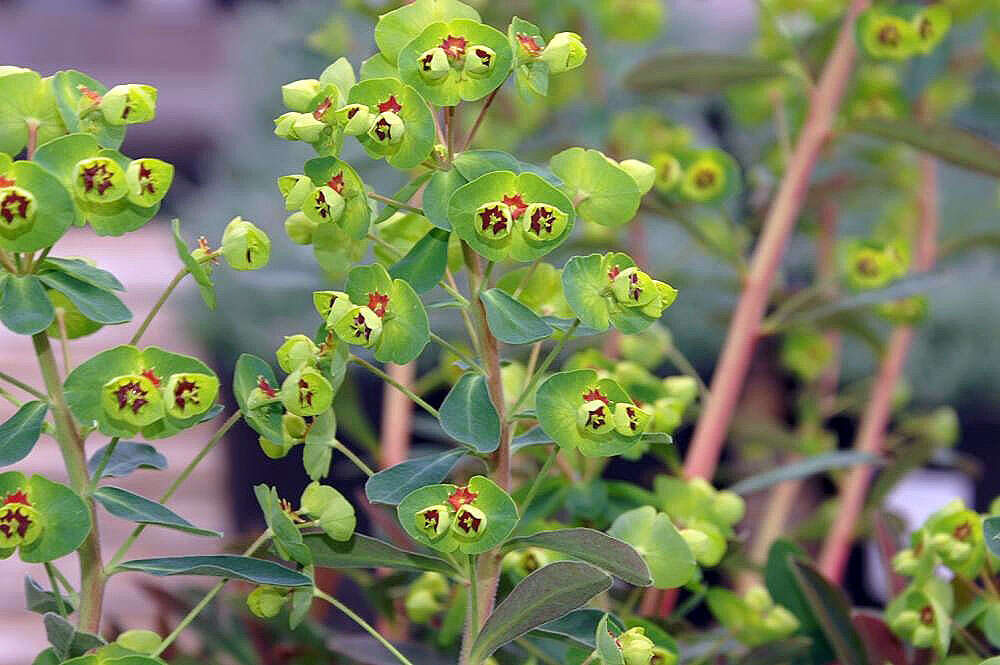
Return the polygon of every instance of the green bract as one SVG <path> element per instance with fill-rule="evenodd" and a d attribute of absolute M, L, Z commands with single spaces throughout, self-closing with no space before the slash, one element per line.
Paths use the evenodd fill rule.
<path fill-rule="evenodd" d="M 47 562 L 63 557 L 78 548 L 91 530 L 90 512 L 83 500 L 69 488 L 38 475 L 28 478 L 17 471 L 0 473 L 0 559 L 8 557 L 19 548 L 21 560 L 31 563 Z"/>
<path fill-rule="evenodd" d="M 606 255 L 594 254 L 571 258 L 564 267 L 562 279 L 565 296 L 575 315 L 586 325 L 598 331 L 605 331 L 610 325 L 627 334 L 637 333 L 651 325 L 676 298 L 676 291 L 667 284 L 654 280 L 637 270 L 631 258 L 621 252 Z M 642 290 L 637 293 L 638 282 L 643 282 Z M 635 285 L 630 284 L 633 276 L 637 280 Z M 627 276 L 617 282 L 623 273 Z"/>
<path fill-rule="evenodd" d="M 573 318 L 573 313 L 563 293 L 561 275 L 561 271 L 550 264 L 542 262 L 533 267 L 522 267 L 506 273 L 497 281 L 497 288 L 511 294 L 518 292 L 517 300 L 538 314 L 544 316 L 555 316 L 561 318 Z"/>
<path fill-rule="evenodd" d="M 4 68 L 0 73 L 0 153 L 6 153 L 13 156 L 21 152 L 27 144 L 29 136 L 28 123 L 36 124 L 37 128 L 37 144 L 42 144 L 65 133 L 66 129 L 57 107 L 52 77 L 43 78 L 31 70 L 19 68 Z"/>
<path fill-rule="evenodd" d="M 515 82 L 520 95 L 527 99 L 537 95 L 544 97 L 548 94 L 549 84 L 549 65 L 540 59 L 545 46 L 545 41 L 538 27 L 530 22 L 515 16 L 508 28 L 507 37 L 514 56 L 514 66 Z"/>
<path fill-rule="evenodd" d="M 639 186 L 629 173 L 597 150 L 574 147 L 554 155 L 549 162 L 552 170 L 563 182 L 568 194 L 576 201 L 576 208 L 583 219 L 604 226 L 615 227 L 629 222 L 637 212 L 641 197 Z"/>
<path fill-rule="evenodd" d="M 922 54 L 929 54 L 942 41 L 947 34 L 951 26 L 952 19 L 950 10 L 946 6 L 938 4 L 925 7 L 915 14 L 911 20 L 916 37 L 916 50 Z"/>
<path fill-rule="evenodd" d="M 371 219 L 371 210 L 365 186 L 355 170 L 348 164 L 334 157 L 321 157 L 307 161 L 304 168 L 305 178 L 296 182 L 287 195 L 286 202 L 288 206 L 294 205 L 307 186 L 311 186 L 310 192 L 304 194 L 299 208 L 313 222 L 320 225 L 335 224 L 354 240 L 364 238 L 368 231 Z"/>
<path fill-rule="evenodd" d="M 0 248 L 12 251 L 30 252 L 53 245 L 71 225 L 74 215 L 73 203 L 67 191 L 55 176 L 32 162 L 16 161 L 5 165 L 0 161 Z"/>
<path fill-rule="evenodd" d="M 75 368 L 64 383 L 68 405 L 76 418 L 87 425 L 94 424 L 107 436 L 132 436 L 141 431 L 146 438 L 163 438 L 198 423 L 202 414 L 213 405 L 218 389 L 218 382 L 213 372 L 202 362 L 194 358 L 151 347 L 141 350 L 133 346 L 119 346 L 98 354 Z M 171 399 L 194 395 L 199 399 L 197 405 L 186 398 L 183 409 L 175 402 L 165 403 Z M 176 374 L 179 378 L 172 388 L 181 390 L 179 395 L 166 391 L 170 381 Z M 180 382 L 185 375 L 195 386 Z"/>
<path fill-rule="evenodd" d="M 142 158 L 131 161 L 125 173 L 126 184 L 128 189 L 127 194 L 129 200 L 139 206 L 148 207 L 160 202 L 172 184 L 174 173 L 174 166 L 156 158 Z"/>
<path fill-rule="evenodd" d="M 886 609 L 885 618 L 892 631 L 916 647 L 925 648 L 932 648 L 940 655 L 947 653 L 950 644 L 951 632 L 949 616 L 953 608 L 953 594 L 951 588 L 942 581 L 933 578 L 920 587 L 911 586 L 890 602 Z"/>
<path fill-rule="evenodd" d="M 687 583 L 695 576 L 697 568 L 689 547 L 667 515 L 650 506 L 644 506 L 623 513 L 617 517 L 608 530 L 608 535 L 630 544 L 646 561 L 653 579 L 653 586 L 662 589 L 679 587 Z"/>
<path fill-rule="evenodd" d="M 401 169 L 411 168 L 419 164 L 430 155 L 434 142 L 434 121 L 428 106 L 416 89 L 393 78 L 376 78 L 362 81 L 351 88 L 348 98 L 350 104 L 361 104 L 368 107 L 372 123 L 366 133 L 357 137 L 367 152 L 374 158 L 385 157 L 390 164 Z"/>
<path fill-rule="evenodd" d="M 599 378 L 595 370 L 582 369 L 554 374 L 541 384 L 535 398 L 536 410 L 540 426 L 561 448 L 576 449 L 586 456 L 608 456 L 622 454 L 637 444 L 649 419 L 640 417 L 641 411 L 618 384 L 610 378 Z M 617 428 L 615 413 L 618 408 L 634 410 L 635 428 L 623 421 L 623 428 Z M 629 418 L 628 413 L 621 418 Z"/>
<path fill-rule="evenodd" d="M 901 17 L 888 13 L 882 8 L 875 7 L 866 10 L 858 17 L 856 32 L 858 41 L 869 56 L 876 58 L 884 58 L 898 60 L 910 58 L 918 47 L 917 31 L 913 23 Z"/>
<path fill-rule="evenodd" d="M 265 267 L 269 261 L 271 244 L 270 239 L 262 230 L 252 223 L 237 216 L 231 220 L 224 230 L 221 241 L 221 250 L 223 257 L 232 269 L 239 270 L 256 270 Z"/>
<path fill-rule="evenodd" d="M 316 416 L 328 410 L 331 406 L 335 390 L 323 373 L 314 368 L 305 366 L 289 374 L 283 383 L 280 392 L 281 401 L 291 413 L 300 416 Z"/>
<path fill-rule="evenodd" d="M 688 200 L 703 203 L 718 201 L 731 197 L 739 188 L 739 172 L 735 161 L 727 154 L 719 150 L 708 150 L 694 153 L 682 160 L 684 168 L 679 181 L 679 190 L 681 195 Z"/>
<path fill-rule="evenodd" d="M 157 96 L 157 89 L 151 85 L 129 84 L 121 84 L 113 87 L 101 96 L 100 101 L 97 105 L 105 120 L 110 125 L 122 125 L 148 122 L 154 119 L 155 115 Z"/>
<path fill-rule="evenodd" d="M 496 171 L 480 176 L 455 190 L 449 199 L 448 218 L 454 231 L 478 253 L 490 260 L 497 261 L 505 259 L 526 262 L 542 257 L 560 245 L 572 230 L 575 214 L 571 202 L 553 186 L 533 173 L 516 174 L 510 171 Z"/>
<path fill-rule="evenodd" d="M 353 306 L 349 311 L 354 318 L 360 315 L 364 318 L 364 324 L 370 328 L 378 322 L 382 330 L 378 338 L 362 345 L 374 347 L 376 359 L 384 362 L 407 363 L 417 357 L 429 340 L 429 325 L 426 312 L 418 295 L 408 283 L 400 279 L 392 279 L 381 264 L 354 267 L 350 272 L 345 289 Z M 328 316 L 328 325 L 335 316 L 339 322 L 342 318 L 335 305 Z M 343 335 L 338 331 L 338 336 L 347 341 Z"/>
<path fill-rule="evenodd" d="M 410 537 L 424 545 L 443 552 L 461 551 L 466 554 L 478 554 L 490 550 L 504 542 L 518 523 L 517 507 L 512 498 L 491 480 L 482 476 L 473 476 L 465 487 L 448 484 L 427 485 L 406 495 L 397 507 L 398 520 Z"/>
<path fill-rule="evenodd" d="M 375 41 L 381 53 L 381 58 L 387 67 L 396 67 L 400 52 L 427 27 L 434 23 L 451 21 L 453 19 L 466 19 L 476 22 L 480 21 L 480 16 L 474 8 L 456 0 L 418 0 L 380 16 L 374 31 Z"/>
<path fill-rule="evenodd" d="M 398 68 L 403 81 L 413 86 L 429 102 L 438 106 L 454 106 L 463 101 L 474 101 L 484 97 L 501 85 L 510 72 L 513 54 L 505 36 L 495 29 L 474 20 L 456 19 L 450 21 L 430 24 L 400 51 L 398 58 Z"/>

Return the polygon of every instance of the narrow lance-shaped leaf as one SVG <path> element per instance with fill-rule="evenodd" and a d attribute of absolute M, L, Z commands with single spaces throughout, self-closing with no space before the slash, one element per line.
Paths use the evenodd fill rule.
<path fill-rule="evenodd" d="M 799 479 L 827 471 L 859 465 L 881 465 L 885 464 L 885 459 L 871 453 L 855 451 L 835 451 L 803 459 L 744 479 L 727 488 L 737 494 L 746 495 L 759 491 L 788 480 Z"/>
<path fill-rule="evenodd" d="M 850 604 L 842 590 L 832 585 L 811 565 L 802 561 L 790 560 L 790 566 L 796 581 L 819 624 L 822 631 L 832 647 L 840 663 L 844 665 L 868 665 L 867 655 L 860 637 L 852 624 L 849 613 Z"/>
<path fill-rule="evenodd" d="M 871 118 L 856 122 L 851 126 L 855 131 L 891 141 L 900 141 L 934 156 L 962 167 L 982 172 L 1000 178 L 1000 147 L 986 139 L 957 128 L 940 125 L 931 125 L 907 118 L 878 119 Z"/>
<path fill-rule="evenodd" d="M 779 63 L 769 59 L 736 54 L 695 52 L 657 54 L 639 63 L 626 76 L 625 83 L 628 88 L 645 92 L 660 91 L 672 91 L 696 94 L 720 91 L 731 85 L 757 82 L 782 76 L 786 73 Z"/>
<path fill-rule="evenodd" d="M 414 458 L 380 471 L 368 479 L 364 488 L 369 501 L 394 505 L 398 504 L 407 494 L 420 487 L 441 482 L 448 475 L 459 459 L 466 455 L 466 450 L 456 449 L 441 453 Z"/>
<path fill-rule="evenodd" d="M 432 571 L 450 574 L 455 571 L 450 565 L 441 559 L 400 549 L 375 538 L 356 533 L 347 541 L 335 541 L 324 534 L 315 533 L 304 536 L 304 543 L 312 553 L 314 565 L 333 569 L 352 568 L 372 568 L 387 567 L 399 570 Z"/>
<path fill-rule="evenodd" d="M 197 527 L 165 506 L 127 490 L 111 486 L 103 486 L 96 489 L 93 496 L 110 514 L 137 523 L 164 527 L 200 536 L 221 537 L 219 532 Z"/>
<path fill-rule="evenodd" d="M 273 562 L 249 557 L 233 555 L 196 555 L 192 556 L 164 557 L 128 561 L 118 565 L 118 569 L 145 573 L 158 576 L 188 575 L 238 579 L 258 584 L 287 587 L 310 586 L 312 582 L 309 577 Z"/>
<path fill-rule="evenodd" d="M 505 547 L 512 549 L 524 546 L 535 546 L 564 553 L 597 566 L 631 584 L 638 586 L 649 586 L 652 582 L 647 564 L 633 547 L 623 541 L 596 530 L 585 528 L 572 528 L 541 532 L 509 541 Z"/>
<path fill-rule="evenodd" d="M 162 470 L 167 467 L 167 459 L 152 446 L 147 444 L 125 441 L 121 441 L 116 446 L 104 469 L 102 477 L 120 477 L 128 475 L 138 469 L 147 469 Z M 88 461 L 88 473 L 94 475 L 103 459 L 107 446 L 97 449 Z"/>

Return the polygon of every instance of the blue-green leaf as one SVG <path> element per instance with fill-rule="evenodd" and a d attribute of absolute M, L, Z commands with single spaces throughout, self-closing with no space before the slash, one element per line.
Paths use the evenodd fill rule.
<path fill-rule="evenodd" d="M 105 467 L 102 477 L 120 477 L 128 475 L 138 469 L 147 469 L 162 470 L 167 468 L 167 459 L 152 446 L 148 444 L 125 441 L 121 441 L 116 446 Z M 91 476 L 96 472 L 103 458 L 107 446 L 103 446 L 95 452 L 88 461 L 88 472 Z"/>
<path fill-rule="evenodd" d="M 25 335 L 32 335 L 46 329 L 54 320 L 54 309 L 41 282 L 35 275 L 22 276 L 4 275 L 0 292 L 0 322 L 14 333 Z"/>
<path fill-rule="evenodd" d="M 461 448 L 440 453 L 411 459 L 381 471 L 369 478 L 365 486 L 366 494 L 370 502 L 396 505 L 412 491 L 426 485 L 439 483 L 447 476 L 455 465 L 468 452 Z"/>
<path fill-rule="evenodd" d="M 485 308 L 490 329 L 499 340 L 511 344 L 527 344 L 548 338 L 554 330 L 542 319 L 530 309 L 500 289 L 494 288 L 481 293 L 481 298 Z"/>
<path fill-rule="evenodd" d="M 453 387 L 441 405 L 439 412 L 439 419 L 442 427 L 448 435 L 459 441 L 475 448 L 478 452 L 487 453 L 495 451 L 499 447 L 500 427 L 500 419 L 492 402 L 484 376 L 470 372 L 463 375 Z"/>
<path fill-rule="evenodd" d="M 449 233 L 439 228 L 431 228 L 411 249 L 408 253 L 388 270 L 391 277 L 401 279 L 409 283 L 417 293 L 423 293 L 433 289 L 443 277 L 447 266 Z"/>
<path fill-rule="evenodd" d="M 111 486 L 101 486 L 94 491 L 93 498 L 97 501 L 111 514 L 136 523 L 164 527 L 200 536 L 221 537 L 222 533 L 197 527 L 165 506 L 124 489 Z"/>
<path fill-rule="evenodd" d="M 229 579 L 238 579 L 258 584 L 286 587 L 310 586 L 312 582 L 309 577 L 273 562 L 249 557 L 233 555 L 196 555 L 192 556 L 163 557 L 128 561 L 117 565 L 118 569 L 147 573 L 156 576 L 166 576 L 183 575 L 217 577 Z"/>
<path fill-rule="evenodd" d="M 128 322 L 132 320 L 132 314 L 120 299 L 111 292 L 79 280 L 62 272 L 54 271 L 40 273 L 39 278 L 44 284 L 66 296 L 79 310 L 86 318 L 97 323 L 108 325 L 114 325 Z"/>
<path fill-rule="evenodd" d="M 0 426 L 0 467 L 7 466 L 18 462 L 26 457 L 31 451 L 40 436 L 48 407 L 47 403 L 39 401 L 31 401 L 22 405 L 15 414 Z"/>

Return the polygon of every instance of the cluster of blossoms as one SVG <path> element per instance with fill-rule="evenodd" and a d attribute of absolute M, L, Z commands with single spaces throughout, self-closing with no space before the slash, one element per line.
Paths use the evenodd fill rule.
<path fill-rule="evenodd" d="M 860 291 L 883 288 L 905 276 L 910 268 L 911 256 L 908 244 L 899 240 L 882 241 L 868 240 L 848 242 L 844 252 L 844 268 L 848 285 L 853 289 Z M 928 309 L 928 301 L 924 295 L 916 295 L 880 304 L 874 309 L 877 314 L 894 323 L 917 323 L 926 316 Z"/>
<path fill-rule="evenodd" d="M 952 19 L 950 10 L 942 4 L 927 6 L 904 4 L 896 4 L 889 6 L 881 6 L 868 9 L 859 17 L 857 27 L 858 41 L 869 56 L 878 59 L 904 60 L 912 57 L 931 53 L 944 38 L 951 26 Z"/>
<path fill-rule="evenodd" d="M 755 586 L 748 589 L 742 597 L 726 589 L 716 588 L 709 590 L 707 597 L 707 603 L 714 616 L 742 642 L 750 646 L 755 646 L 785 639 L 799 628 L 799 622 L 793 614 L 783 606 L 775 604 L 769 592 L 764 587 Z"/>
<path fill-rule="evenodd" d="M 0 554 L 4 551 L 10 551 L 20 546 L 30 546 L 41 536 L 43 528 L 38 511 L 32 504 L 25 490 L 20 488 L 3 497 L 0 501 Z"/>
<path fill-rule="evenodd" d="M 431 619 L 445 608 L 445 602 L 449 599 L 451 592 L 450 586 L 446 577 L 440 573 L 434 572 L 425 572 L 409 585 L 405 599 L 405 607 L 407 615 L 411 620 L 417 623 L 428 623 Z"/>
<path fill-rule="evenodd" d="M 219 390 L 219 381 L 214 375 L 192 372 L 175 373 L 164 379 L 157 376 L 155 368 L 147 368 L 138 373 L 115 376 L 103 385 L 101 393 L 101 403 L 107 417 L 114 425 L 128 429 L 142 429 L 168 416 L 177 420 L 184 420 L 201 415 L 213 406 Z"/>
<path fill-rule="evenodd" d="M 727 540 L 733 536 L 733 526 L 741 520 L 745 513 L 745 503 L 742 497 L 729 490 L 718 490 L 701 478 L 683 479 L 662 475 L 654 480 L 654 490 L 663 505 L 664 510 L 678 528 L 680 534 L 688 544 L 695 559 L 701 566 L 710 567 L 717 565 L 725 554 Z"/>
<path fill-rule="evenodd" d="M 478 493 L 470 491 L 468 487 L 458 487 L 447 499 L 446 503 L 430 505 L 418 511 L 415 516 L 415 526 L 432 540 L 436 540 L 449 532 L 461 542 L 476 542 L 486 533 L 488 522 L 487 514 L 473 503 L 478 499 Z"/>

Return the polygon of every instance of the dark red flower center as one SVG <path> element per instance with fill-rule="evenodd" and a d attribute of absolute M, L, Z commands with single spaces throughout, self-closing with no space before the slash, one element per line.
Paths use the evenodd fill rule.
<path fill-rule="evenodd" d="M 508 227 L 508 223 L 506 218 L 503 214 L 498 206 L 492 206 L 481 211 L 480 216 L 481 228 L 483 231 L 492 230 L 494 235 L 498 235 Z"/>
<path fill-rule="evenodd" d="M 530 218 L 530 230 L 537 235 L 544 233 L 549 234 L 553 232 L 553 227 L 555 219 L 555 215 L 551 209 L 539 206 L 535 209 Z"/>
<path fill-rule="evenodd" d="M 15 191 L 11 191 L 6 194 L 0 202 L 0 216 L 9 224 L 13 223 L 15 215 L 22 219 L 27 218 L 28 207 L 31 200 Z"/>
<path fill-rule="evenodd" d="M 88 193 L 96 189 L 99 195 L 103 195 L 105 191 L 113 186 L 112 179 L 112 174 L 105 163 L 98 163 L 85 168 L 81 174 L 85 191 Z"/>
<path fill-rule="evenodd" d="M 453 36 L 449 34 L 441 43 L 441 47 L 450 59 L 454 60 L 465 56 L 466 49 L 468 42 L 464 37 L 458 36 Z"/>
<path fill-rule="evenodd" d="M 510 195 L 506 195 L 502 198 L 502 202 L 510 207 L 513 219 L 516 220 L 521 217 L 528 206 L 524 201 L 522 195 L 518 193 Z"/>
<path fill-rule="evenodd" d="M 460 507 L 473 501 L 478 497 L 478 493 L 471 492 L 467 486 L 457 488 L 449 497 L 448 501 L 456 512 Z"/>
<path fill-rule="evenodd" d="M 609 281 L 612 281 L 620 274 L 621 270 L 620 266 L 614 265 L 608 272 Z"/>
<path fill-rule="evenodd" d="M 602 394 L 599 388 L 592 388 L 582 395 L 584 403 L 597 400 L 602 401 L 605 405 L 610 406 L 612 401 Z"/>
<path fill-rule="evenodd" d="M 139 174 L 140 190 L 154 195 L 155 191 L 155 185 L 152 179 L 152 171 L 146 167 L 145 162 L 140 162 Z"/>
<path fill-rule="evenodd" d="M 325 97 L 319 104 L 313 113 L 313 117 L 317 120 L 322 120 L 324 115 L 331 107 L 333 102 L 330 97 Z"/>
<path fill-rule="evenodd" d="M 328 186 L 339 194 L 342 194 L 345 185 L 343 171 L 340 171 L 334 176 L 329 179 L 326 184 Z"/>
<path fill-rule="evenodd" d="M 364 337 L 366 343 L 370 342 L 370 338 L 373 331 L 371 327 L 368 326 L 363 314 L 359 311 L 352 321 L 352 326 L 354 337 L 359 338 Z"/>
<path fill-rule="evenodd" d="M 435 510 L 428 510 L 423 513 L 424 523 L 424 529 L 436 530 L 440 522 L 440 514 L 438 510 L 434 509 Z"/>
<path fill-rule="evenodd" d="M 177 383 L 174 389 L 174 401 L 177 407 L 184 409 L 187 401 L 199 406 L 200 402 L 198 387 L 195 382 L 185 378 L 181 378 Z"/>
<path fill-rule="evenodd" d="M 379 113 L 380 112 L 392 111 L 390 112 L 398 113 L 402 110 L 402 106 L 398 103 L 394 95 L 390 95 L 390 97 L 385 101 L 378 104 Z"/>
<path fill-rule="evenodd" d="M 458 516 L 457 523 L 458 525 L 465 533 L 470 534 L 478 533 L 481 526 L 482 520 L 474 515 L 469 511 L 465 511 Z"/>
<path fill-rule="evenodd" d="M 134 414 L 138 414 L 142 407 L 148 403 L 148 391 L 144 389 L 140 383 L 136 381 L 129 381 L 118 387 L 115 394 L 119 410 L 131 409 Z"/>
<path fill-rule="evenodd" d="M 388 294 L 382 294 L 377 291 L 368 294 L 369 297 L 368 306 L 375 314 L 383 319 L 387 311 L 390 297 Z"/>
<path fill-rule="evenodd" d="M 297 384 L 298 390 L 298 395 L 299 403 L 303 405 L 307 405 L 311 407 L 313 403 L 314 392 L 309 382 L 304 379 L 300 378 Z"/>
<path fill-rule="evenodd" d="M 24 537 L 31 526 L 33 522 L 21 507 L 16 507 L 5 512 L 0 518 L 0 532 L 6 538 L 10 538 L 15 534 L 20 537 Z"/>

